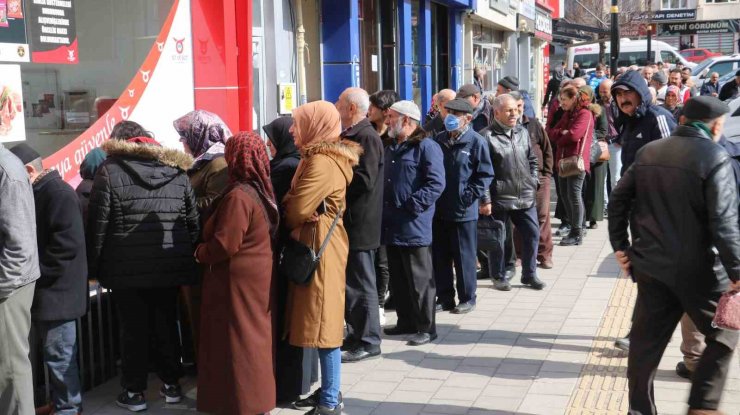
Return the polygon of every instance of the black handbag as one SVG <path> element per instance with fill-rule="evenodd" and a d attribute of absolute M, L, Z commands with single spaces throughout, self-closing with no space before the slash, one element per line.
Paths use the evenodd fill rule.
<path fill-rule="evenodd" d="M 500 250 L 503 245 L 505 233 L 505 226 L 503 222 L 495 219 L 491 216 L 484 216 L 480 215 L 478 220 L 477 229 L 477 234 L 478 250 L 487 251 L 495 251 Z"/>
<path fill-rule="evenodd" d="M 283 247 L 280 258 L 278 268 L 279 274 L 297 285 L 306 285 L 310 283 L 314 275 L 320 261 L 322 255 L 326 248 L 339 219 L 342 215 L 343 209 L 340 209 L 335 218 L 328 232 L 317 253 L 309 246 L 291 237 L 287 238 Z"/>

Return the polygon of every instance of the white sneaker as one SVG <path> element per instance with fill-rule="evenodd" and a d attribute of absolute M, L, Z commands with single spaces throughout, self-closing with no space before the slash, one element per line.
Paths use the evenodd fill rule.
<path fill-rule="evenodd" d="M 379 309 L 379 315 L 380 323 L 381 327 L 386 325 L 386 319 L 383 306 L 382 308 L 381 306 Z"/>

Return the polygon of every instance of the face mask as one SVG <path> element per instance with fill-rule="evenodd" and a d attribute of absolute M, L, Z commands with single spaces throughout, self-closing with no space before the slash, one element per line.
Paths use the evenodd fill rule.
<path fill-rule="evenodd" d="M 446 131 L 451 132 L 458 130 L 460 127 L 460 123 L 459 118 L 451 114 L 449 114 L 444 118 L 444 123 Z"/>

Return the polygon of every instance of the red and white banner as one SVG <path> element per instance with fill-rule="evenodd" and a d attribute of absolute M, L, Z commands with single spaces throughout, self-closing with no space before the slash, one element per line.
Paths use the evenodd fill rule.
<path fill-rule="evenodd" d="M 175 0 L 159 34 L 143 63 L 126 88 L 105 114 L 101 114 L 96 122 L 82 134 L 60 150 L 44 160 L 44 167 L 56 169 L 64 179 L 74 187 L 80 182 L 79 168 L 86 154 L 109 138 L 112 129 L 119 121 L 128 120 L 138 122 L 146 129 L 154 133 L 156 139 L 164 146 L 180 148 L 179 137 L 171 124 L 175 119 L 194 109 L 194 89 L 192 51 L 190 0 Z"/>

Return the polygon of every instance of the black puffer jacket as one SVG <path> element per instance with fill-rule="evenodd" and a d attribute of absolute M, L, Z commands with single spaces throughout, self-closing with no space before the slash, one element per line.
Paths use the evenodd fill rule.
<path fill-rule="evenodd" d="M 489 145 L 494 174 L 494 178 L 488 193 L 484 197 L 483 202 L 493 201 L 493 209 L 512 210 L 526 209 L 534 206 L 539 179 L 537 155 L 532 146 L 527 129 L 518 123 L 512 131 L 513 137 L 505 133 L 495 119 L 490 127 L 483 131 L 485 138 Z"/>
<path fill-rule="evenodd" d="M 163 287 L 191 284 L 197 280 L 197 270 L 193 255 L 199 233 L 199 223 L 193 190 L 186 172 L 193 160 L 183 152 L 156 146 L 111 140 L 101 146 L 110 155 L 96 174 L 89 206 L 87 231 L 89 271 L 91 278 L 97 278 L 104 287 L 113 289 Z"/>
<path fill-rule="evenodd" d="M 674 288 L 685 291 L 706 292 L 726 289 L 727 278 L 714 273 L 715 254 L 712 247 L 716 247 L 725 270 L 732 280 L 740 280 L 740 229 L 738 225 L 738 195 L 731 158 L 723 148 L 711 140 L 706 133 L 694 127 L 679 126 L 669 140 L 660 140 L 647 144 L 640 150 L 632 167 L 628 169 L 610 195 L 608 210 L 610 240 L 614 250 L 627 250 L 633 268 Z M 628 237 L 628 226 L 632 231 L 632 246 Z"/>

